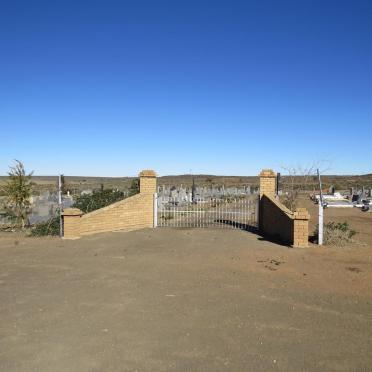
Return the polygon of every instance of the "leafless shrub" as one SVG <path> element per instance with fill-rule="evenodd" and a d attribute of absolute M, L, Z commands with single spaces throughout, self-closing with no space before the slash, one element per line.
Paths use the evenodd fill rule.
<path fill-rule="evenodd" d="M 329 170 L 329 162 L 323 160 L 314 162 L 307 166 L 282 166 L 281 168 L 284 170 L 285 174 L 282 179 L 282 193 L 280 197 L 281 202 L 288 208 L 293 211 L 296 209 L 298 201 L 298 197 L 300 193 L 309 189 L 312 184 L 315 191 L 314 184 L 318 183 L 316 174 L 318 169 L 321 174 Z"/>

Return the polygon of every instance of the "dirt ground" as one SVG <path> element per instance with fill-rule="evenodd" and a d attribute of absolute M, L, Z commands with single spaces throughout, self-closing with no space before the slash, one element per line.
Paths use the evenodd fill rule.
<path fill-rule="evenodd" d="M 103 234 L 70 241 L 53 238 L 27 238 L 9 233 L 0 235 L 0 371 L 271 371 L 372 371 L 372 247 L 367 245 L 347 248 L 325 248 L 291 249 L 264 240 L 258 235 L 242 231 L 203 229 L 159 229 Z"/>

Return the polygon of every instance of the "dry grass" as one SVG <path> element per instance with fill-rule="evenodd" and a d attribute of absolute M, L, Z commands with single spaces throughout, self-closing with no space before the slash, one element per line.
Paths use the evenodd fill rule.
<path fill-rule="evenodd" d="M 358 243 L 359 242 L 353 238 L 357 233 L 355 230 L 351 229 L 347 222 L 336 222 L 332 221 L 325 224 L 323 230 L 323 241 L 324 245 L 327 245 L 337 247 L 341 247 L 352 244 Z M 314 236 L 318 236 L 318 225 L 314 232 Z"/>

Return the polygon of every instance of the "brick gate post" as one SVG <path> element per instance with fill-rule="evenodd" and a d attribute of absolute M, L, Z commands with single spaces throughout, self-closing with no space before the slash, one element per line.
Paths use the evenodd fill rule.
<path fill-rule="evenodd" d="M 63 230 L 64 232 L 63 237 L 67 239 L 72 239 L 76 238 L 80 236 L 80 221 L 81 217 L 84 213 L 79 209 L 75 208 L 68 208 L 63 211 Z"/>
<path fill-rule="evenodd" d="M 152 170 L 142 170 L 139 175 L 140 179 L 140 193 L 147 193 L 152 194 L 156 193 L 156 173 Z"/>
<path fill-rule="evenodd" d="M 294 214 L 293 240 L 293 247 L 308 247 L 309 222 L 310 216 L 306 208 L 297 208 Z"/>
<path fill-rule="evenodd" d="M 148 199 L 144 213 L 150 217 L 152 222 L 151 223 L 152 228 L 157 226 L 157 215 L 156 202 L 157 180 L 155 171 L 151 170 L 142 170 L 139 175 L 140 179 L 140 194 L 146 194 L 146 200 Z"/>
<path fill-rule="evenodd" d="M 274 197 L 276 192 L 276 173 L 271 169 L 263 169 L 259 175 L 260 179 L 260 199 L 264 193 L 265 194 L 269 196 Z"/>
<path fill-rule="evenodd" d="M 276 189 L 276 176 L 275 172 L 271 169 L 263 169 L 260 173 L 259 175 L 260 179 L 260 189 L 259 210 L 258 227 L 260 231 L 263 231 L 264 211 L 264 209 L 262 205 L 263 201 L 261 200 L 264 194 L 271 197 L 275 197 Z"/>

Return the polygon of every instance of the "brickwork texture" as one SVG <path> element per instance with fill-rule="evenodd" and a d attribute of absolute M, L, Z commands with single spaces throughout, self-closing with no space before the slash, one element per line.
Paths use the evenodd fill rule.
<path fill-rule="evenodd" d="M 63 214 L 65 238 L 77 238 L 81 236 L 104 232 L 120 230 L 133 230 L 154 227 L 154 195 L 156 191 L 156 173 L 151 170 L 145 170 L 139 173 L 140 181 L 140 193 L 95 211 L 85 214 L 78 209 L 72 208 L 66 209 Z M 277 237 L 284 242 L 295 247 L 308 247 L 308 231 L 309 215 L 306 209 L 301 208 L 293 212 L 280 203 L 276 196 L 276 174 L 270 169 L 265 169 L 260 174 L 260 199 L 259 222 L 260 231 L 265 235 Z"/>
<path fill-rule="evenodd" d="M 294 247 L 308 247 L 308 228 L 310 216 L 308 212 L 305 208 L 299 208 L 293 212 L 288 209 L 276 198 L 276 173 L 269 169 L 265 169 L 260 174 L 260 199 L 259 222 L 259 227 L 262 234 L 280 239 L 283 243 L 291 245 Z"/>
<path fill-rule="evenodd" d="M 120 230 L 133 230 L 150 227 L 153 227 L 154 217 L 153 202 L 154 194 L 156 191 L 156 175 L 154 171 L 148 170 L 140 172 L 140 193 L 105 207 L 86 214 L 78 209 L 72 208 L 66 209 L 63 214 L 64 224 L 64 238 L 77 238 L 81 236 L 104 232 Z"/>

